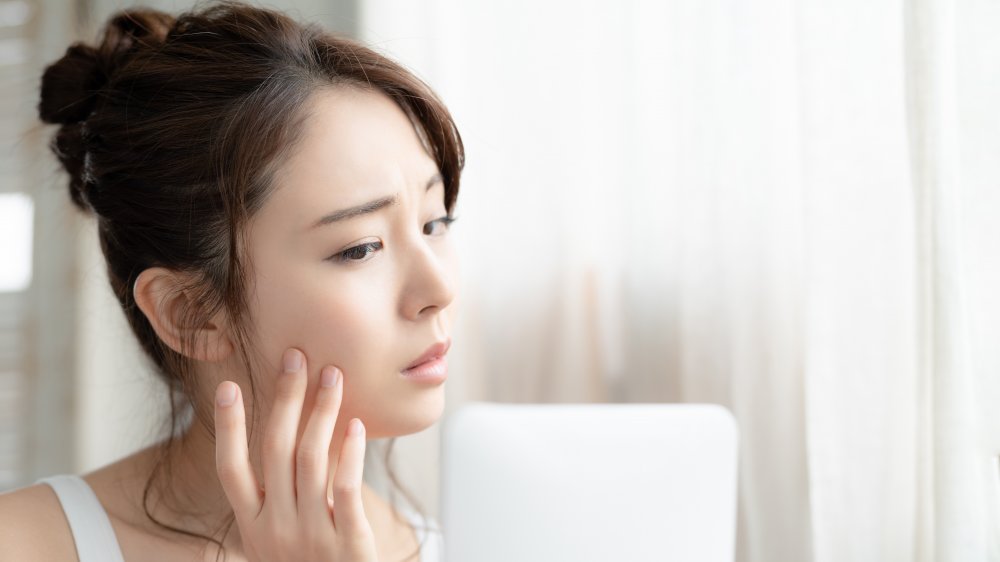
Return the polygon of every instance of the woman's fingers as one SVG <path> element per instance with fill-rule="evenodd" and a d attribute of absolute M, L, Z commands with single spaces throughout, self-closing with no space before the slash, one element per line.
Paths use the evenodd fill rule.
<path fill-rule="evenodd" d="M 226 495 L 237 517 L 241 520 L 247 515 L 254 517 L 260 510 L 260 498 L 258 492 L 258 485 L 249 458 L 244 407 L 239 386 L 229 380 L 218 385 L 216 392 L 215 420 L 216 442 L 216 463 L 218 475 Z"/>
<path fill-rule="evenodd" d="M 296 459 L 296 487 L 298 491 L 298 503 L 299 515 L 309 521 L 329 525 L 329 515 L 327 497 L 327 486 L 329 482 L 329 451 L 342 399 L 343 384 L 340 371 L 334 367 L 328 366 L 322 370 L 312 413 L 299 444 Z"/>
<path fill-rule="evenodd" d="M 361 494 L 366 443 L 365 428 L 360 419 L 353 418 L 348 426 L 347 435 L 342 446 L 333 483 L 333 493 L 335 525 L 338 535 L 366 539 L 371 536 L 371 529 L 363 508 Z"/>
<path fill-rule="evenodd" d="M 234 510 L 245 550 L 251 560 L 342 560 L 373 561 L 377 559 L 374 535 L 365 513 L 361 497 L 366 443 L 365 427 L 357 417 L 350 421 L 334 468 L 330 466 L 330 450 L 343 402 L 343 375 L 336 367 L 328 366 L 321 372 L 315 400 L 301 438 L 297 436 L 308 379 L 304 354 L 291 348 L 283 358 L 284 372 L 277 377 L 271 408 L 262 437 L 261 458 L 265 495 L 261 494 L 248 451 L 245 409 L 238 386 L 229 381 L 220 384 L 216 392 L 216 445 L 218 474 L 227 497 Z M 326 495 L 332 469 L 333 504 Z"/>
<path fill-rule="evenodd" d="M 283 372 L 277 378 L 275 385 L 275 393 L 271 411 L 264 432 L 261 446 L 262 464 L 266 501 L 281 513 L 290 516 L 296 512 L 295 503 L 294 477 L 295 451 L 299 422 L 307 384 L 305 357 L 298 349 L 287 349 L 282 358 Z"/>

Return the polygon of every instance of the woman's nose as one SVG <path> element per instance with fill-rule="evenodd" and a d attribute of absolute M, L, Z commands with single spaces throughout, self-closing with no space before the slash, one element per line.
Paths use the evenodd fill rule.
<path fill-rule="evenodd" d="M 446 242 L 442 242 L 436 249 L 433 244 L 424 243 L 417 245 L 417 249 L 411 255 L 405 276 L 407 281 L 404 285 L 403 306 L 405 315 L 408 319 L 415 320 L 447 307 L 455 299 L 454 249 Z"/>

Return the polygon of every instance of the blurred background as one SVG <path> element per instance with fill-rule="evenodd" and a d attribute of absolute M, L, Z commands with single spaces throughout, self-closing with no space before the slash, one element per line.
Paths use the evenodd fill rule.
<path fill-rule="evenodd" d="M 466 142 L 468 160 L 453 233 L 460 247 L 464 282 L 447 386 L 449 412 L 470 400 L 509 402 L 713 402 L 731 408 L 741 426 L 739 561 L 1000 561 L 1000 110 L 1000 4 L 995 0 L 690 0 L 638 1 L 285 0 L 267 4 L 363 40 L 407 65 L 432 86 L 450 107 Z M 51 133 L 35 121 L 40 71 L 75 39 L 93 40 L 99 23 L 128 4 L 117 0 L 0 0 L 0 490 L 52 473 L 89 471 L 160 437 L 166 398 L 149 373 L 108 287 L 93 222 L 71 209 L 64 176 L 45 147 Z M 439 425 L 397 442 L 394 466 L 432 515 L 438 510 Z M 176 12 L 186 2 L 151 2 L 147 5 Z"/>

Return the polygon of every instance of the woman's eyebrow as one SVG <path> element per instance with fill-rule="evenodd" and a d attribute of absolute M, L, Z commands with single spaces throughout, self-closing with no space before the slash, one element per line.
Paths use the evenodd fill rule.
<path fill-rule="evenodd" d="M 349 219 L 358 216 L 373 213 L 390 205 L 394 205 L 397 201 L 397 197 L 393 195 L 384 197 L 356 206 L 336 211 L 321 218 L 312 225 L 309 229 L 314 229 L 322 226 Z"/>
<path fill-rule="evenodd" d="M 394 194 L 376 199 L 366 203 L 337 211 L 324 216 L 314 223 L 309 230 L 359 216 L 376 212 L 386 207 L 397 203 L 397 198 Z M 440 173 L 437 173 L 426 182 L 425 191 L 429 191 L 436 183 L 444 181 Z"/>

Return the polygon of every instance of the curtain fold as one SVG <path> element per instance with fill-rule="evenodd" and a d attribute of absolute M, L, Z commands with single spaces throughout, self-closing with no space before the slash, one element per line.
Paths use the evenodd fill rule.
<path fill-rule="evenodd" d="M 922 450 L 920 472 L 923 479 L 918 503 L 920 560 L 959 561 L 997 560 L 1000 556 L 997 540 L 996 495 L 997 474 L 994 456 L 987 451 L 981 410 L 990 406 L 980 400 L 982 393 L 973 364 L 972 339 L 969 316 L 969 286 L 962 229 L 962 205 L 965 193 L 961 163 L 962 141 L 959 124 L 958 8 L 954 3 L 940 0 L 910 0 L 907 6 L 910 131 L 915 198 L 917 203 L 919 263 L 917 272 L 920 288 L 919 376 L 922 393 L 920 404 L 925 433 L 919 441 Z"/>

